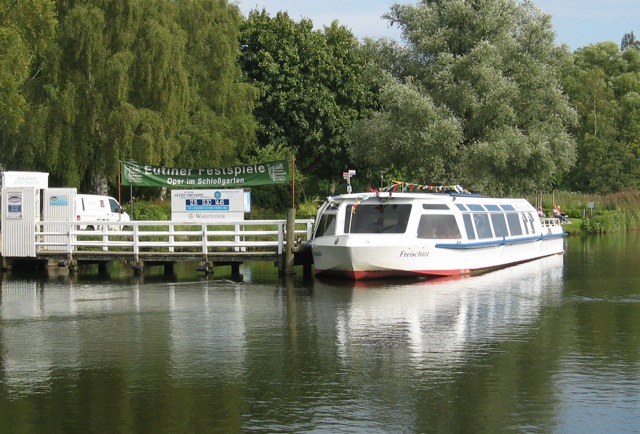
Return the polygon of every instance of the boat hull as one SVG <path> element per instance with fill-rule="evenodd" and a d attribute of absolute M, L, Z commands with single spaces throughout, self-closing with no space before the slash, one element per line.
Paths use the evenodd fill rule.
<path fill-rule="evenodd" d="M 377 244 L 373 245 L 366 240 L 359 240 L 356 236 L 335 237 L 334 243 L 313 242 L 312 249 L 316 273 L 322 275 L 334 275 L 356 280 L 378 278 L 416 276 L 451 276 L 468 274 L 488 269 L 497 268 L 564 253 L 564 236 L 532 237 L 529 241 L 482 243 L 425 243 L 408 246 L 388 244 L 383 246 Z"/>

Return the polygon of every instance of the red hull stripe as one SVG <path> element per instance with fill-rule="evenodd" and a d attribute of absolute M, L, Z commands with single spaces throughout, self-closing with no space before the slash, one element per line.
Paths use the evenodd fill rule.
<path fill-rule="evenodd" d="M 395 270 L 382 270 L 360 271 L 336 270 L 316 270 L 316 274 L 338 276 L 356 280 L 395 277 L 409 277 L 432 276 L 450 276 L 466 274 L 470 273 L 472 270 L 467 269 L 447 270 L 415 270 L 411 271 Z"/>

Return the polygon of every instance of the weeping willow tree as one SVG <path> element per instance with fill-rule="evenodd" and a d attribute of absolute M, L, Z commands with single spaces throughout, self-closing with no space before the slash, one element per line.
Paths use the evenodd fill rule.
<path fill-rule="evenodd" d="M 20 156 L 17 158 L 30 160 L 31 149 L 26 149 L 16 136 L 31 118 L 32 103 L 33 95 L 43 77 L 45 65 L 45 56 L 56 35 L 57 23 L 53 1 L 48 0 L 0 1 L 0 147 L 3 156 Z M 10 167 L 11 158 L 3 158 L 0 162 L 5 168 Z"/>
<path fill-rule="evenodd" d="M 58 33 L 47 51 L 41 74 L 28 95 L 29 114 L 16 132 L 7 131 L 3 144 L 3 164 L 14 169 L 48 170 L 55 184 L 78 187 L 84 191 L 102 192 L 116 184 L 119 160 L 133 160 L 156 165 L 191 164 L 203 166 L 232 162 L 253 143 L 255 129 L 251 114 L 254 99 L 253 88 L 243 83 L 237 63 L 239 48 L 237 43 L 241 17 L 238 8 L 224 0 L 171 1 L 167 0 L 80 0 L 57 3 Z"/>

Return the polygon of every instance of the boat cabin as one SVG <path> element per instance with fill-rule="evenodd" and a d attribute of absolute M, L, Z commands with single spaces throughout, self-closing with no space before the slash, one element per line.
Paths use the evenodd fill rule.
<path fill-rule="evenodd" d="M 360 196 L 352 195 L 343 195 L 338 199 L 330 200 L 320 212 L 315 231 L 314 238 L 326 236 L 365 234 L 406 234 L 411 220 L 415 229 L 415 236 L 420 239 L 483 240 L 498 238 L 529 236 L 540 233 L 543 227 L 533 207 L 525 199 L 497 199 L 478 196 L 462 197 L 439 195 L 420 195 L 399 193 L 390 197 L 385 197 L 384 193 L 379 195 L 372 194 L 364 199 Z"/>

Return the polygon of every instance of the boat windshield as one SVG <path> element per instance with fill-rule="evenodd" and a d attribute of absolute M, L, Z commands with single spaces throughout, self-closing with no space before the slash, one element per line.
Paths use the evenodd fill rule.
<path fill-rule="evenodd" d="M 322 215 L 316 227 L 315 237 L 328 236 L 335 235 L 336 223 L 336 213 L 334 212 L 331 213 L 327 212 Z"/>
<path fill-rule="evenodd" d="M 405 233 L 412 205 L 408 204 L 400 205 L 392 204 L 362 205 L 348 205 L 346 208 L 344 233 L 390 233 L 394 234 Z"/>

